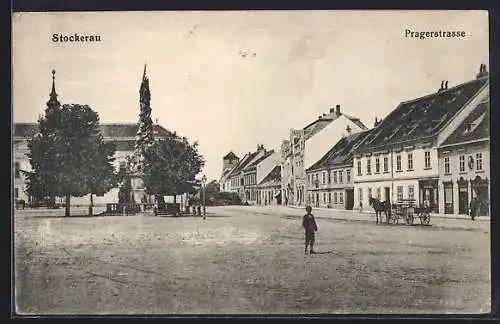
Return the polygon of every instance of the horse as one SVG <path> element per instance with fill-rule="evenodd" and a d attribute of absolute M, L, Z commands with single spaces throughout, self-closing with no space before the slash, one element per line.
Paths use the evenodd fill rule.
<path fill-rule="evenodd" d="M 378 225 L 379 221 L 379 214 L 380 216 L 380 223 L 382 223 L 382 212 L 384 212 L 386 217 L 386 221 L 387 225 L 389 222 L 389 218 L 391 211 L 391 205 L 389 201 L 381 201 L 375 198 L 371 197 L 370 196 L 369 201 L 370 206 L 372 206 L 375 211 L 376 215 L 376 222 Z"/>

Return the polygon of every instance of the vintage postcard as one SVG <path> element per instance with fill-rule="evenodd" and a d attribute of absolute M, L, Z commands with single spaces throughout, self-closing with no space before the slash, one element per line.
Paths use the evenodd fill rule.
<path fill-rule="evenodd" d="M 490 225 L 490 164 L 489 27 L 487 11 L 275 11 L 27 12 L 13 13 L 13 64 L 12 187 L 14 235 L 14 297 L 16 315 L 168 315 L 189 314 L 195 315 L 434 314 L 486 314 L 491 312 Z"/>

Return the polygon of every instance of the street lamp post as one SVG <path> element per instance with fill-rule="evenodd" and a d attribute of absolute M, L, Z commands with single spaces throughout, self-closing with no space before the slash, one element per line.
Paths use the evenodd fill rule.
<path fill-rule="evenodd" d="M 205 175 L 203 175 L 202 179 L 203 195 L 203 219 L 206 219 L 206 209 L 205 192 L 205 184 L 207 179 Z"/>

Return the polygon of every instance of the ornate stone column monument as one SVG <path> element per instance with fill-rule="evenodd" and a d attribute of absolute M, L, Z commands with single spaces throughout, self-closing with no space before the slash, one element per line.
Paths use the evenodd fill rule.
<path fill-rule="evenodd" d="M 134 151 L 130 158 L 130 165 L 131 195 L 131 202 L 142 203 L 146 196 L 143 178 L 144 160 L 144 150 L 149 146 L 153 144 L 154 139 L 153 126 L 153 122 L 151 118 L 151 111 L 150 102 L 151 96 L 149 86 L 149 80 L 146 75 L 146 66 L 145 64 L 144 71 L 139 93 L 140 95 L 140 109 L 138 127 L 135 143 Z"/>

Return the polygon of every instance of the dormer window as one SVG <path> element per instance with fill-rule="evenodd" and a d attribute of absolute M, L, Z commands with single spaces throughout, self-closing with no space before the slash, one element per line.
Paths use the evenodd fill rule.
<path fill-rule="evenodd" d="M 485 112 L 472 122 L 466 124 L 465 129 L 463 133 L 463 135 L 466 135 L 470 133 L 475 130 L 485 117 L 486 113 L 487 112 Z"/>

